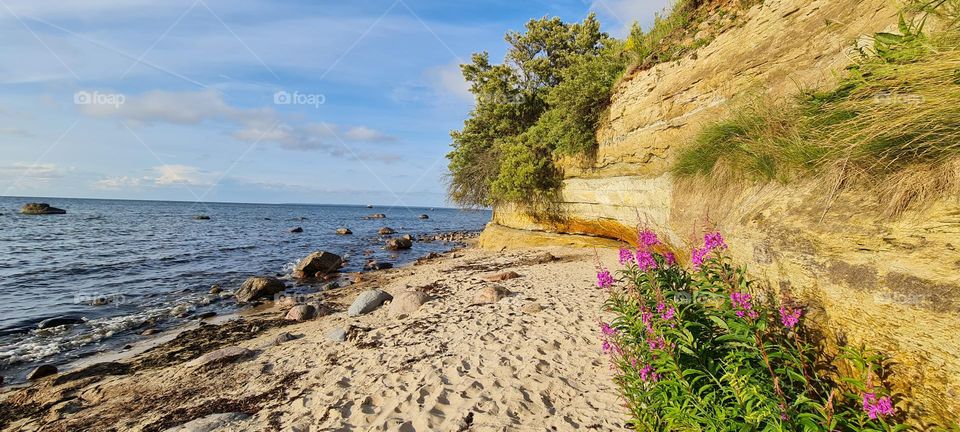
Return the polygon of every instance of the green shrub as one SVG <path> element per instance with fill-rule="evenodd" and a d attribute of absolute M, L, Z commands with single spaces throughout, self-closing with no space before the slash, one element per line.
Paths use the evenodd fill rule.
<path fill-rule="evenodd" d="M 845 348 L 840 356 L 830 359 L 813 340 L 811 331 L 803 325 L 803 306 L 789 299 L 778 299 L 757 289 L 742 267 L 735 267 L 723 252 L 728 247 L 719 233 L 706 234 L 703 245 L 691 254 L 692 270 L 679 266 L 672 254 L 656 252 L 662 249 L 654 233 L 645 230 L 640 236 L 638 251 L 621 249 L 620 261 L 623 266 L 616 278 L 606 269 L 598 271 L 598 285 L 609 290 L 610 298 L 605 307 L 616 316 L 609 324 L 601 323 L 603 350 L 609 355 L 615 371 L 615 379 L 632 414 L 631 426 L 638 431 L 892 431 L 907 429 L 900 421 L 905 413 L 895 407 L 896 395 L 892 395 L 883 382 L 887 374 L 883 357 L 861 349 Z"/>

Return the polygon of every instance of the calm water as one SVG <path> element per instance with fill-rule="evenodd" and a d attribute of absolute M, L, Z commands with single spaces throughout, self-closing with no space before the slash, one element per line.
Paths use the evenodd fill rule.
<path fill-rule="evenodd" d="M 490 212 L 398 207 L 369 209 L 356 206 L 223 204 L 97 200 L 0 198 L 0 375 L 19 381 L 27 368 L 41 361 L 56 363 L 112 348 L 132 339 L 146 326 L 171 327 L 190 319 L 171 318 L 170 308 L 187 303 L 197 313 L 208 311 L 223 313 L 237 308 L 233 301 L 212 299 L 208 292 L 213 283 L 232 291 L 248 276 L 256 274 L 288 275 L 297 260 L 316 250 L 326 250 L 352 259 L 345 271 L 359 271 L 365 262 L 364 251 L 373 251 L 373 258 L 402 265 L 430 252 L 448 250 L 456 245 L 439 242 L 416 242 L 411 251 L 385 252 L 376 230 L 388 225 L 400 234 L 428 234 L 452 231 L 479 231 L 490 218 Z M 25 216 L 17 213 L 21 204 L 39 200 L 67 210 L 67 215 Z M 36 327 L 44 319 L 63 316 L 81 317 L 85 322 L 65 329 L 41 330 Z M 362 216 L 377 212 L 387 214 L 387 220 L 363 220 Z M 355 233 L 351 236 L 336 236 L 334 230 L 346 226 Z M 110 301 L 109 305 L 93 306 L 91 301 L 98 298 Z M 289 228 L 303 227 L 303 234 L 289 233 Z M 211 220 L 194 220 L 194 215 L 209 215 Z M 419 214 L 429 214 L 429 220 L 418 219 Z"/>

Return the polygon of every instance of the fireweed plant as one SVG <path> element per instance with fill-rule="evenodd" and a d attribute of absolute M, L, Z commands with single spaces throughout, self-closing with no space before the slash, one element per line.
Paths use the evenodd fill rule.
<path fill-rule="evenodd" d="M 724 252 L 728 248 L 720 233 L 705 234 L 703 245 L 691 251 L 691 270 L 679 265 L 672 254 L 666 252 L 654 232 L 639 232 L 638 249 L 622 249 L 618 257 L 622 268 L 614 273 L 599 267 L 596 284 L 611 295 L 605 306 L 616 317 L 609 323 L 600 322 L 602 349 L 610 358 L 620 390 L 632 415 L 631 426 L 638 431 L 896 431 L 908 428 L 896 421 L 902 417 L 893 404 L 890 392 L 882 383 L 883 358 L 860 349 L 847 348 L 830 362 L 844 367 L 823 368 L 824 355 L 812 342 L 803 325 L 803 309 L 792 301 L 761 299 L 743 267 L 735 267 Z M 831 369 L 833 379 L 820 375 Z M 848 371 L 838 379 L 836 370 Z"/>

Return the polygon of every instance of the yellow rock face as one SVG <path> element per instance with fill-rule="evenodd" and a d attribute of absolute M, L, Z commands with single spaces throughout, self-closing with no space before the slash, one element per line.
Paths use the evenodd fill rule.
<path fill-rule="evenodd" d="M 707 230 L 723 231 L 735 259 L 749 265 L 755 278 L 810 305 L 810 320 L 818 324 L 832 346 L 842 343 L 864 344 L 893 356 L 894 389 L 901 393 L 917 426 L 930 421 L 943 424 L 960 420 L 960 251 L 960 203 L 953 198 L 893 219 L 883 217 L 879 199 L 868 191 L 846 190 L 836 196 L 828 186 L 815 183 L 785 185 L 744 183 L 720 188 L 672 179 L 667 171 L 678 152 L 704 123 L 721 118 L 738 96 L 754 93 L 788 96 L 803 86 L 830 84 L 846 64 L 855 42 L 863 35 L 896 27 L 897 5 L 885 0 L 767 0 L 747 13 L 741 26 L 727 31 L 691 56 L 643 71 L 621 84 L 613 98 L 610 115 L 597 135 L 601 143 L 595 164 L 585 167 L 573 160 L 564 163 L 566 177 L 557 211 L 549 220 L 529 216 L 515 207 L 497 207 L 493 220 L 480 239 L 480 246 L 491 248 L 551 245 L 613 246 L 617 240 L 632 242 L 637 225 L 652 228 L 678 250 L 689 250 Z"/>

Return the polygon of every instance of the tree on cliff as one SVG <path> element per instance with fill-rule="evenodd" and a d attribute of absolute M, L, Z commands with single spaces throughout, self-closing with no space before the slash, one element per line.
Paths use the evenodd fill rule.
<path fill-rule="evenodd" d="M 558 189 L 561 176 L 553 161 L 554 154 L 579 154 L 595 148 L 595 125 L 609 98 L 609 92 L 623 68 L 621 43 L 600 31 L 599 21 L 592 13 L 581 23 L 568 24 L 555 17 L 528 21 L 524 33 L 508 32 L 506 37 L 509 47 L 503 64 L 491 64 L 487 52 L 474 54 L 470 64 L 460 65 L 475 97 L 475 105 L 462 129 L 451 133 L 453 150 L 448 156 L 450 172 L 450 196 L 454 202 L 467 206 L 488 206 L 505 202 L 530 203 Z"/>

